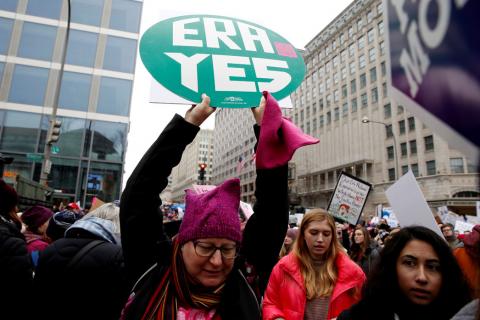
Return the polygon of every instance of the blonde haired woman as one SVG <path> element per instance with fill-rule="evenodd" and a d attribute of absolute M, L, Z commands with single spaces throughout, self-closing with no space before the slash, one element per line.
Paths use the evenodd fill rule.
<path fill-rule="evenodd" d="M 344 252 L 337 238 L 334 219 L 324 209 L 315 209 L 306 214 L 302 221 L 296 243 L 292 252 L 280 260 L 272 272 L 265 295 L 263 306 L 263 319 L 286 319 L 290 320 L 331 319 L 336 317 L 344 310 L 359 301 L 361 288 L 365 280 L 365 276 L 363 272 Z"/>

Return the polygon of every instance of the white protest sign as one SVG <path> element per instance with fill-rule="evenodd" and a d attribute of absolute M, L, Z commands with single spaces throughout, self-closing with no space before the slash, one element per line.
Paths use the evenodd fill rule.
<path fill-rule="evenodd" d="M 357 224 L 360 217 L 368 195 L 371 189 L 371 184 L 349 174 L 342 172 L 339 177 L 336 186 L 326 210 L 336 218 L 353 225 Z"/>
<path fill-rule="evenodd" d="M 442 233 L 436 222 L 432 213 L 421 191 L 411 170 L 410 170 L 390 187 L 386 190 L 386 195 L 392 207 L 401 226 L 404 227 L 415 225 L 423 226 L 430 229 L 435 232 L 440 236 L 444 238 Z"/>
<path fill-rule="evenodd" d="M 476 204 L 476 213 L 477 217 L 479 217 L 480 219 L 480 201 L 477 201 Z"/>
<path fill-rule="evenodd" d="M 457 220 L 455 224 L 454 230 L 458 231 L 460 234 L 464 234 L 466 230 L 471 232 L 474 226 L 473 224 L 466 222 L 458 220 Z"/>
<path fill-rule="evenodd" d="M 449 212 L 447 206 L 442 206 L 437 208 L 437 213 L 440 217 L 440 218 L 443 223 L 448 223 L 445 221 Z"/>

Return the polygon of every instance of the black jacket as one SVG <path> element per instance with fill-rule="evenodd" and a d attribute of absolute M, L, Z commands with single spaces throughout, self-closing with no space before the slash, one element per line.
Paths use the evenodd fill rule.
<path fill-rule="evenodd" d="M 25 312 L 25 297 L 31 292 L 33 269 L 31 259 L 27 249 L 25 239 L 18 228 L 12 223 L 0 217 L 0 319 L 22 319 L 26 318 Z"/>
<path fill-rule="evenodd" d="M 37 299 L 38 307 L 35 312 L 35 319 L 118 319 L 129 292 L 131 285 L 126 281 L 126 277 L 121 246 L 105 241 L 92 249 L 73 265 L 69 266 L 70 262 L 79 251 L 85 246 L 96 239 L 92 238 L 64 238 L 57 240 L 50 245 L 41 253 L 35 275 L 34 281 L 35 299 Z"/>
<path fill-rule="evenodd" d="M 121 231 L 125 262 L 130 277 L 136 280 L 149 268 L 157 262 L 156 267 L 136 285 L 135 296 L 126 313 L 126 319 L 139 319 L 143 314 L 147 303 L 159 281 L 159 277 L 170 262 L 171 243 L 163 229 L 163 218 L 158 209 L 161 204 L 159 194 L 167 186 L 167 179 L 173 167 L 179 163 L 184 149 L 195 137 L 200 128 L 187 122 L 180 116 L 176 115 L 141 160 L 129 179 L 121 199 Z M 276 262 L 285 236 L 288 223 L 287 174 L 287 165 L 269 170 L 257 170 L 256 190 L 255 194 L 257 201 L 254 207 L 254 213 L 245 227 L 240 258 L 236 261 L 234 269 L 228 277 L 219 308 L 219 313 L 222 319 L 237 320 L 261 319 L 260 308 L 254 292 L 245 279 L 241 271 L 245 261 L 254 266 L 259 277 L 259 290 L 261 295 L 265 289 L 271 271 Z"/>

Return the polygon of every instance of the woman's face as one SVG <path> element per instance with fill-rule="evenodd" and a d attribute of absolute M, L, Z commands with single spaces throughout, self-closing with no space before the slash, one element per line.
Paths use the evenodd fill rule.
<path fill-rule="evenodd" d="M 291 237 L 287 236 L 286 236 L 284 240 L 284 244 L 287 245 L 291 245 L 293 243 L 293 239 Z"/>
<path fill-rule="evenodd" d="M 408 300 L 414 304 L 419 305 L 427 305 L 433 302 L 437 297 L 440 291 L 442 284 L 442 278 L 440 262 L 438 256 L 431 245 L 421 240 L 412 240 L 405 245 L 396 262 L 396 268 L 399 288 Z"/>
<path fill-rule="evenodd" d="M 364 235 L 362 231 L 360 230 L 355 230 L 354 236 L 354 240 L 356 244 L 362 244 L 364 241 Z"/>
<path fill-rule="evenodd" d="M 199 283 L 207 287 L 217 287 L 226 281 L 227 276 L 232 270 L 234 263 L 234 259 L 227 259 L 223 258 L 220 250 L 215 250 L 213 254 L 209 257 L 204 257 L 197 254 L 201 250 L 200 245 L 204 248 L 215 247 L 230 248 L 236 246 L 234 241 L 222 238 L 209 238 L 207 239 L 200 239 L 196 241 L 197 251 L 196 253 L 194 242 L 190 241 L 184 244 L 182 248 L 182 256 L 187 272 Z"/>
<path fill-rule="evenodd" d="M 310 223 L 305 230 L 304 235 L 305 241 L 307 246 L 309 250 L 310 255 L 315 259 L 321 259 L 330 247 L 332 240 L 333 234 L 332 236 L 333 231 L 330 226 L 327 220 L 320 221 L 322 222 L 315 221 Z"/>

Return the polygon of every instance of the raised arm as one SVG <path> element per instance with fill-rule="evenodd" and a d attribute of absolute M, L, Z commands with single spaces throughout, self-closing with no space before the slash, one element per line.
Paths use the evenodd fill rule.
<path fill-rule="evenodd" d="M 121 198 L 121 208 L 120 213 L 122 244 L 126 266 L 131 279 L 136 279 L 152 265 L 157 262 L 162 263 L 167 263 L 169 254 L 170 242 L 163 229 L 163 218 L 159 210 L 161 203 L 159 195 L 168 183 L 167 179 L 173 167 L 179 163 L 184 149 L 188 144 L 192 142 L 199 130 L 199 126 L 215 109 L 209 106 L 210 100 L 208 96 L 203 96 L 202 102 L 188 110 L 184 118 L 178 115 L 174 117 L 142 158 L 130 177 Z"/>

